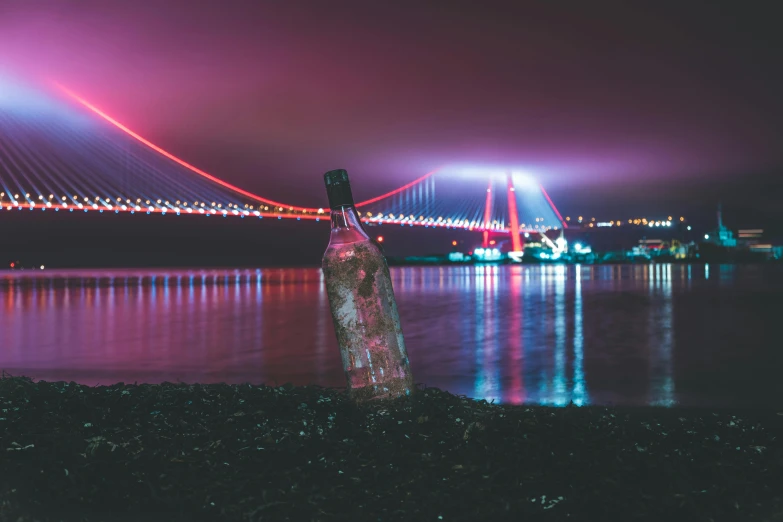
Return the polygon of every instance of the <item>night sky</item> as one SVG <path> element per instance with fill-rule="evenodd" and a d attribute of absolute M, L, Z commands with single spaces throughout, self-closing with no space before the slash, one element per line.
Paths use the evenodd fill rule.
<path fill-rule="evenodd" d="M 709 215 L 720 198 L 739 224 L 781 220 L 783 157 L 783 38 L 772 6 L 766 11 L 736 3 L 733 8 L 716 8 L 712 2 L 630 3 L 559 2 L 283 1 L 209 1 L 3 0 L 0 4 L 0 66 L 35 82 L 50 78 L 62 82 L 137 131 L 207 171 L 264 196 L 303 205 L 323 205 L 322 172 L 339 166 L 350 170 L 359 197 L 369 197 L 409 181 L 441 165 L 502 165 L 525 169 L 543 182 L 564 213 L 627 218 L 651 213 Z"/>

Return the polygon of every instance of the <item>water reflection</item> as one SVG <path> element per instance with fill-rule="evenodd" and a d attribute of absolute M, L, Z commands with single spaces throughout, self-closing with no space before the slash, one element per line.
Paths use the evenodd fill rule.
<path fill-rule="evenodd" d="M 416 382 L 477 398 L 510 403 L 568 404 L 615 403 L 664 405 L 772 401 L 783 389 L 773 370 L 783 367 L 779 354 L 761 341 L 774 338 L 771 325 L 783 311 L 782 302 L 767 297 L 783 291 L 783 271 L 776 267 L 716 268 L 678 265 L 574 266 L 407 267 L 392 271 Z M 0 273 L 0 369 L 37 378 L 80 381 L 85 383 L 186 381 L 195 382 L 316 383 L 327 386 L 343 386 L 343 376 L 320 269 L 266 269 L 252 270 L 139 271 Z M 731 342 L 742 335 L 756 338 L 754 357 L 746 356 L 749 344 Z M 742 322 L 714 321 L 709 311 L 718 310 L 723 318 L 741 313 Z M 722 299 L 725 294 L 742 299 Z"/>
<path fill-rule="evenodd" d="M 584 361 L 584 349 L 583 318 L 581 282 L 582 282 L 582 268 L 580 264 L 575 267 L 574 316 L 574 333 L 573 337 L 574 359 L 573 401 L 575 405 L 580 406 L 585 405 L 589 403 L 585 381 L 583 365 Z"/>
<path fill-rule="evenodd" d="M 468 395 L 496 402 L 501 402 L 501 385 L 498 373 L 498 360 L 499 354 L 498 339 L 500 334 L 499 329 L 497 279 L 497 266 L 480 266 L 476 268 L 475 279 L 476 283 L 475 294 L 476 298 L 475 333 L 475 340 L 473 346 L 477 355 L 476 362 L 477 368 L 474 392 Z"/>
<path fill-rule="evenodd" d="M 648 279 L 650 297 L 653 302 L 658 301 L 657 305 L 649 307 L 649 329 L 650 333 L 648 340 L 651 354 L 650 369 L 650 395 L 648 402 L 653 405 L 670 406 L 676 402 L 674 385 L 672 361 L 673 343 L 673 315 L 671 265 L 649 265 L 648 268 L 652 273 Z"/>

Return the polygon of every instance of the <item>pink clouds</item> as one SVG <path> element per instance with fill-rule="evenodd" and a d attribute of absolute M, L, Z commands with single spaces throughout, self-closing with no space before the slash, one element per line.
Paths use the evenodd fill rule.
<path fill-rule="evenodd" d="M 606 13 L 496 4 L 491 8 L 457 1 L 441 7 L 411 1 L 388 4 L 337 2 L 290 3 L 216 2 L 203 9 L 184 1 L 122 3 L 99 1 L 6 2 L 0 17 L 0 63 L 30 78 L 57 78 L 120 120 L 196 164 L 235 183 L 281 198 L 321 171 L 341 165 L 355 169 L 374 193 L 414 178 L 441 163 L 504 163 L 529 166 L 551 183 L 618 179 L 628 183 L 652 177 L 706 176 L 768 168 L 783 163 L 779 146 L 781 105 L 774 93 L 781 80 L 764 48 L 755 49 L 742 33 L 727 33 L 717 18 L 701 26 L 684 15 L 615 9 Z M 748 55 L 754 57 L 754 70 L 746 65 Z"/>

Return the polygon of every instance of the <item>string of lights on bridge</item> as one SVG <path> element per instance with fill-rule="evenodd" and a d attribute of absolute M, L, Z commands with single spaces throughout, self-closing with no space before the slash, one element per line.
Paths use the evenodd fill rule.
<path fill-rule="evenodd" d="M 605 227 L 635 226 L 648 227 L 670 227 L 677 223 L 674 217 L 670 215 L 666 218 L 657 220 L 644 218 L 635 218 L 624 220 L 596 221 L 596 217 L 592 217 L 588 220 L 579 215 L 576 219 L 577 224 L 591 228 L 596 227 L 600 228 Z M 682 223 L 686 221 L 686 217 L 680 216 L 678 221 Z M 566 216 L 566 222 L 571 222 L 571 216 Z"/>
<path fill-rule="evenodd" d="M 209 216 L 220 215 L 224 217 L 234 216 L 243 217 L 252 216 L 262 218 L 321 220 L 328 217 L 326 209 L 297 209 L 293 207 L 271 207 L 267 205 L 255 205 L 246 204 L 242 207 L 234 203 L 200 202 L 196 200 L 192 203 L 180 201 L 148 200 L 124 198 L 96 197 L 92 199 L 85 196 L 62 196 L 58 199 L 52 193 L 45 197 L 39 194 L 36 199 L 29 193 L 8 195 L 4 192 L 0 192 L 0 208 L 7 210 L 45 210 L 50 209 L 56 212 L 61 210 L 90 212 L 90 211 L 122 213 L 164 214 L 197 214 Z M 509 230 L 498 220 L 486 225 L 478 221 L 458 220 L 442 217 L 408 216 L 367 212 L 362 218 L 363 222 L 373 225 L 393 224 L 474 231 L 488 230 L 506 234 Z M 542 232 L 558 228 L 536 224 L 531 227 Z M 521 227 L 528 226 L 522 222 Z"/>

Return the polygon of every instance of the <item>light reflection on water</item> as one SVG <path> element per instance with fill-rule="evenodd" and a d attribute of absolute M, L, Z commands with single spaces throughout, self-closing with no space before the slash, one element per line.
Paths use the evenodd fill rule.
<path fill-rule="evenodd" d="M 773 404 L 783 391 L 778 375 L 783 366 L 783 357 L 773 324 L 782 314 L 783 269 L 773 266 L 703 266 L 677 265 L 573 266 L 408 267 L 392 270 L 415 380 L 472 397 L 507 403 L 568 404 Z M 236 382 L 344 385 L 321 272 L 317 269 L 265 269 L 259 270 L 0 272 L 0 368 L 10 373 L 50 380 L 74 380 L 88 384 L 123 382 Z"/>

